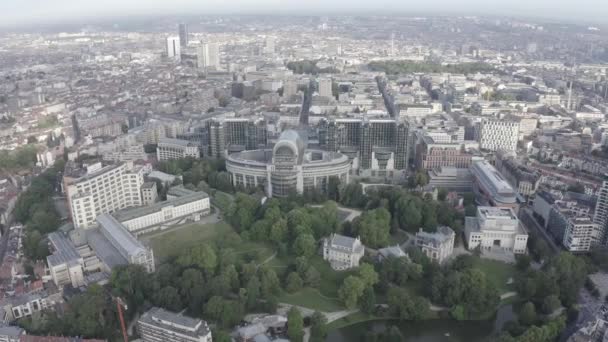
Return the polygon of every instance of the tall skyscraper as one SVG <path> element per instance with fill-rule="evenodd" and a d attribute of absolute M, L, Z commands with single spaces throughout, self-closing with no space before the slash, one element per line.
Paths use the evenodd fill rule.
<path fill-rule="evenodd" d="M 197 54 L 197 64 L 199 68 L 203 69 L 212 68 L 219 69 L 220 65 L 219 48 L 218 43 L 204 43 L 202 46 L 198 47 Z"/>
<path fill-rule="evenodd" d="M 593 221 L 600 226 L 599 236 L 598 240 L 601 242 L 605 242 L 605 236 L 606 228 L 608 225 L 608 175 L 604 175 L 604 181 L 601 188 L 597 191 L 597 199 Z"/>
<path fill-rule="evenodd" d="M 178 27 L 178 30 L 180 42 L 181 47 L 185 47 L 187 46 L 189 41 L 188 38 L 188 29 L 186 24 L 184 23 L 180 23 Z"/>
<path fill-rule="evenodd" d="M 171 36 L 166 38 L 166 50 L 168 58 L 178 60 L 178 62 L 181 58 L 181 53 L 180 38 L 176 36 Z"/>
<path fill-rule="evenodd" d="M 318 80 L 319 86 L 319 95 L 323 97 L 331 98 L 333 97 L 332 88 L 332 79 L 330 78 L 322 78 Z"/>

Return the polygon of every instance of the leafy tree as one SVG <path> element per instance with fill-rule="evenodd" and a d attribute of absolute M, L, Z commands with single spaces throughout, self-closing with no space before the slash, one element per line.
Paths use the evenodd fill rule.
<path fill-rule="evenodd" d="M 261 285 L 261 289 L 262 297 L 267 298 L 274 295 L 279 292 L 280 288 L 280 282 L 274 270 L 264 266 L 259 268 L 259 274 Z"/>
<path fill-rule="evenodd" d="M 530 302 L 526 302 L 522 307 L 519 313 L 519 321 L 523 324 L 528 326 L 534 324 L 537 318 L 537 316 L 534 304 Z"/>
<path fill-rule="evenodd" d="M 288 313 L 288 334 L 290 341 L 297 342 L 302 342 L 304 334 L 303 327 L 304 329 L 304 324 L 302 316 L 300 312 L 296 307 L 292 307 Z"/>
<path fill-rule="evenodd" d="M 254 308 L 256 304 L 260 294 L 261 290 L 261 285 L 260 281 L 257 276 L 253 276 L 249 281 L 247 284 L 246 292 L 247 296 L 246 308 L 250 309 Z"/>
<path fill-rule="evenodd" d="M 314 255 L 316 247 L 316 243 L 313 236 L 309 234 L 304 234 L 297 237 L 294 243 L 293 248 L 294 255 L 308 257 Z"/>
<path fill-rule="evenodd" d="M 476 216 L 477 211 L 477 207 L 476 206 L 472 204 L 469 204 L 465 206 L 465 216 L 469 217 L 473 217 Z"/>
<path fill-rule="evenodd" d="M 205 292 L 203 288 L 204 281 L 203 274 L 198 269 L 191 268 L 184 270 L 180 279 L 180 293 L 185 303 L 187 303 L 189 311 L 193 313 L 198 313 L 204 302 Z"/>
<path fill-rule="evenodd" d="M 387 301 L 390 313 L 402 320 L 417 320 L 427 318 L 429 315 L 429 301 L 422 297 L 410 295 L 406 289 L 397 287 L 393 287 L 388 290 Z"/>
<path fill-rule="evenodd" d="M 180 296 L 178 291 L 175 287 L 171 286 L 166 286 L 154 295 L 154 303 L 158 306 L 165 308 L 171 311 L 178 312 L 183 308 L 182 305 Z"/>
<path fill-rule="evenodd" d="M 305 285 L 311 287 L 316 288 L 320 286 L 321 279 L 321 275 L 320 274 L 315 267 L 311 266 L 310 266 L 306 272 L 304 276 L 304 281 Z"/>
<path fill-rule="evenodd" d="M 237 193 L 234 201 L 229 209 L 226 217 L 233 226 L 239 231 L 245 230 L 250 228 L 254 221 L 255 215 L 259 207 L 259 205 L 255 199 L 248 195 L 241 193 Z"/>
<path fill-rule="evenodd" d="M 303 282 L 299 275 L 295 272 L 291 272 L 288 276 L 286 280 L 286 288 L 287 292 L 292 293 L 299 291 L 302 287 L 303 286 Z"/>
<path fill-rule="evenodd" d="M 543 313 L 547 314 L 551 314 L 552 313 L 556 310 L 561 307 L 561 303 L 558 296 L 556 295 L 548 295 L 543 301 L 543 306 L 542 304 Z"/>
<path fill-rule="evenodd" d="M 445 201 L 447 197 L 448 193 L 447 189 L 443 188 L 441 188 L 438 190 L 437 199 L 440 201 Z"/>
<path fill-rule="evenodd" d="M 358 271 L 358 275 L 361 280 L 364 284 L 365 287 L 373 287 L 379 281 L 379 277 L 374 268 L 371 264 L 367 263 L 362 263 L 359 267 Z"/>
<path fill-rule="evenodd" d="M 359 235 L 363 243 L 367 246 L 374 248 L 387 245 L 390 231 L 390 213 L 385 209 L 381 208 L 363 212 L 361 216 L 356 219 L 354 224 L 355 234 Z"/>
<path fill-rule="evenodd" d="M 192 248 L 187 252 L 179 256 L 177 260 L 177 264 L 183 267 L 196 266 L 212 274 L 217 266 L 217 256 L 214 249 L 210 245 L 206 244 L 202 244 Z"/>
<path fill-rule="evenodd" d="M 372 287 L 367 287 L 364 291 L 361 300 L 360 305 L 361 311 L 367 314 L 371 314 L 374 312 L 376 304 L 376 299 L 374 291 Z"/>
<path fill-rule="evenodd" d="M 327 334 L 327 330 L 326 326 L 327 322 L 326 316 L 316 310 L 311 317 L 310 322 L 311 327 L 311 331 L 310 342 L 324 342 Z"/>
<path fill-rule="evenodd" d="M 348 276 L 344 281 L 338 292 L 338 296 L 348 309 L 354 309 L 357 305 L 359 299 L 363 294 L 365 287 L 365 283 L 359 278 L 355 276 Z"/>

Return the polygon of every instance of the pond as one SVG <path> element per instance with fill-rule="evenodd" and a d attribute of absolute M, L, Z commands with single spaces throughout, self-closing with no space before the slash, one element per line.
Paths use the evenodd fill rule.
<path fill-rule="evenodd" d="M 447 319 L 442 319 L 422 321 L 408 321 L 400 322 L 393 320 L 381 320 L 356 324 L 329 332 L 326 342 L 364 342 L 363 340 L 366 332 L 373 331 L 380 333 L 388 330 L 393 326 L 397 326 L 400 330 L 406 342 L 484 342 L 491 340 L 491 337 L 500 331 L 505 323 L 516 318 L 512 305 L 505 305 L 499 309 L 497 313 L 493 319 L 485 321 L 459 321 Z"/>

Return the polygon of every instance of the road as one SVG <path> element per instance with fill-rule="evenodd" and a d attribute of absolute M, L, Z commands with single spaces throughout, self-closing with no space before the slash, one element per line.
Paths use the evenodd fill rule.
<path fill-rule="evenodd" d="M 539 233 L 538 235 L 546 241 L 548 245 L 551 249 L 553 253 L 559 253 L 560 248 L 555 242 L 553 238 L 549 235 L 545 229 L 540 226 L 533 216 L 530 209 L 526 207 L 522 207 L 520 211 L 520 220 L 528 229 L 532 229 Z"/>

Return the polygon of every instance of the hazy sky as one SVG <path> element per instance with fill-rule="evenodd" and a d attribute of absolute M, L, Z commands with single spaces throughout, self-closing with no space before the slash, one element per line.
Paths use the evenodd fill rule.
<path fill-rule="evenodd" d="M 326 12 L 330 14 L 345 12 L 403 13 L 422 12 L 428 13 L 439 12 L 444 13 L 449 12 L 463 14 L 469 13 L 534 17 L 541 17 L 582 20 L 608 23 L 608 0 L 436 0 L 432 1 L 416 0 L 0 0 L 1 25 L 9 25 L 77 18 L 120 15 L 175 14 L 228 14 L 255 13 L 276 14 L 299 13 L 305 14 Z"/>

